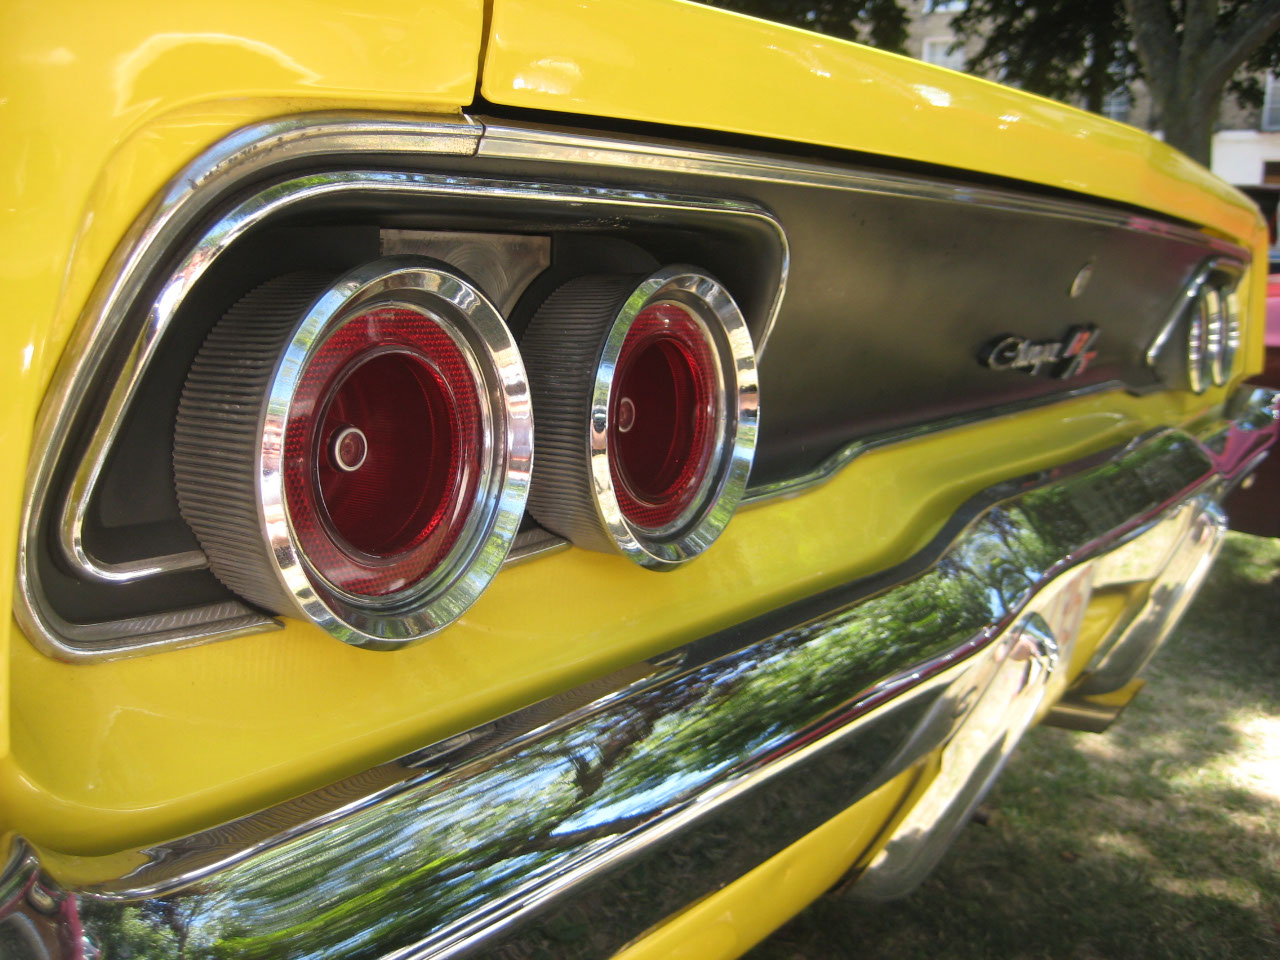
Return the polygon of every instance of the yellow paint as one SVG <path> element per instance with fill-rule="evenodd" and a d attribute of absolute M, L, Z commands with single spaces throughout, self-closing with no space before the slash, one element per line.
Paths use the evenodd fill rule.
<path fill-rule="evenodd" d="M 1110 446 L 1154 425 L 1184 420 L 1200 408 L 1177 396 L 1113 394 L 1088 398 L 880 450 L 854 462 L 829 483 L 806 494 L 743 511 L 707 555 L 678 572 L 658 576 L 621 559 L 574 549 L 506 570 L 461 621 L 417 647 L 390 653 L 352 649 L 294 620 L 286 630 L 112 663 L 70 666 L 42 656 L 13 630 L 13 754 L 0 769 L 0 788 L 22 833 L 45 848 L 73 854 L 99 854 L 206 826 L 317 786 L 616 668 L 859 575 L 884 568 L 918 550 L 965 499 L 992 483 Z"/>
<path fill-rule="evenodd" d="M 1103 641 L 1129 612 L 1136 609 L 1146 599 L 1148 588 L 1146 584 L 1095 590 L 1091 597 L 1073 644 L 1065 676 L 1068 682 L 1074 682 L 1081 674 Z M 1046 704 L 1046 712 L 1050 705 Z"/>
<path fill-rule="evenodd" d="M 888 839 L 884 828 L 905 805 L 903 800 L 919 792 L 921 775 L 914 769 L 908 770 L 751 871 L 720 890 L 692 904 L 615 954 L 615 960 L 731 960 L 747 951 L 836 884 L 854 865 L 867 862 L 879 841 Z"/>
<path fill-rule="evenodd" d="M 1261 218 L 1251 202 L 1184 155 L 1135 128 L 997 84 L 882 51 L 678 0 L 493 0 L 492 35 L 485 58 L 481 90 L 490 102 L 513 106 L 701 128 L 858 151 L 1029 181 L 1163 211 L 1247 242 Z"/>
<path fill-rule="evenodd" d="M 624 561 L 574 550 L 506 571 L 462 621 L 421 646 L 396 653 L 371 653 L 344 646 L 294 620 L 285 631 L 107 664 L 69 666 L 38 655 L 11 621 L 8 590 L 0 594 L 0 664 L 12 672 L 0 693 L 0 831 L 14 828 L 52 854 L 96 855 L 206 827 L 300 792 L 772 607 L 888 565 L 919 549 L 966 497 L 995 481 L 1097 450 L 1159 424 L 1183 421 L 1221 399 L 1097 396 L 869 454 L 818 491 L 740 514 L 710 554 L 678 573 L 658 577 Z M 0 16 L 0 119 L 18 136 L 0 154 L 0 272 L 8 298 L 0 333 L 0 446 L 22 462 L 38 405 L 75 319 L 121 236 L 182 163 L 230 132 L 257 120 L 325 108 L 457 114 L 473 97 L 483 29 L 482 0 L 424 4 L 410 0 L 177 3 L 136 0 L 124 15 L 106 6 L 57 1 L 8 4 Z M 1055 105 L 890 56 L 694 6 L 653 0 L 495 0 L 483 91 L 496 102 L 727 130 L 950 163 L 1139 203 L 1199 221 L 1222 235 L 1258 239 L 1253 213 L 1187 161 L 1135 132 Z M 23 477 L 12 469 L 0 477 L 0 582 L 11 584 Z"/>

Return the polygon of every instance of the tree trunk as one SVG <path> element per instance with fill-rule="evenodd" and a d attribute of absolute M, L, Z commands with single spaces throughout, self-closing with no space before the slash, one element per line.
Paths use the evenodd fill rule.
<path fill-rule="evenodd" d="M 1215 103 L 1206 107 L 1198 97 L 1191 101 L 1169 102 L 1162 103 L 1160 109 L 1165 141 L 1183 152 L 1206 167 L 1210 166 L 1212 137 L 1217 111 Z"/>
<path fill-rule="evenodd" d="M 1219 0 L 1183 0 L 1181 30 L 1175 22 L 1169 0 L 1123 0 L 1133 33 L 1134 44 L 1160 113 L 1166 141 L 1206 166 L 1210 165 L 1212 134 L 1223 92 L 1233 72 L 1280 26 L 1280 0 L 1257 0 L 1231 10 L 1231 16 L 1224 18 Z"/>
<path fill-rule="evenodd" d="M 1106 57 L 1100 54 L 1096 47 L 1099 42 L 1106 42 L 1106 38 L 1093 37 L 1090 43 L 1095 47 L 1091 51 L 1089 64 L 1086 68 L 1084 79 L 1084 108 L 1092 112 L 1102 113 L 1105 99 L 1111 91 L 1113 81 L 1110 75 L 1109 63 Z"/>

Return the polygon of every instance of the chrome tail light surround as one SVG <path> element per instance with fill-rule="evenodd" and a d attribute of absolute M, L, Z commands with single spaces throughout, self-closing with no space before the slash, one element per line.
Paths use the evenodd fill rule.
<path fill-rule="evenodd" d="M 1223 386 L 1230 380 L 1241 341 L 1241 325 L 1238 289 L 1244 269 L 1237 261 L 1217 258 L 1204 263 L 1196 272 L 1178 299 L 1171 314 L 1147 352 L 1147 364 L 1167 383 L 1178 385 L 1202 395 L 1212 386 Z"/>
<path fill-rule="evenodd" d="M 758 387 L 753 342 L 740 310 L 723 286 L 697 268 L 676 264 L 644 277 L 617 275 L 582 276 L 564 284 L 547 299 L 535 315 L 521 344 L 538 411 L 539 468 L 530 495 L 530 511 L 543 526 L 585 548 L 620 553 L 648 569 L 671 569 L 702 553 L 723 531 L 743 497 L 754 454 L 758 419 Z M 622 437 L 636 415 L 618 391 L 638 334 L 652 347 L 656 337 L 643 327 L 667 324 L 672 329 L 656 338 L 670 355 L 671 393 L 693 387 L 696 420 L 683 442 L 686 448 L 665 454 L 679 476 L 660 479 L 649 485 L 628 483 Z M 639 503 L 649 493 L 661 504 Z M 678 409 L 668 420 L 675 426 L 680 420 Z"/>
<path fill-rule="evenodd" d="M 421 257 L 394 256 L 368 263 L 335 280 L 312 274 L 278 277 L 246 298 L 215 327 L 191 370 L 179 412 L 174 458 L 180 506 L 208 556 L 214 573 L 234 592 L 275 613 L 302 615 L 338 638 L 358 646 L 389 649 L 426 637 L 459 617 L 490 583 L 507 555 L 523 513 L 532 462 L 533 426 L 529 389 L 519 352 L 500 314 L 478 289 L 443 265 Z M 421 531 L 390 535 L 396 546 L 385 556 L 361 540 L 358 531 L 333 520 L 321 489 L 324 458 L 336 458 L 336 474 L 352 474 L 373 454 L 366 437 L 339 426 L 331 445 L 321 435 L 331 402 L 364 365 L 381 363 L 420 372 L 427 404 L 447 398 L 452 427 L 440 427 L 463 473 L 442 479 L 441 505 Z M 307 381 L 339 335 L 376 314 L 392 314 L 431 333 L 434 354 L 397 340 L 351 354 L 326 373 L 318 400 Z M 428 452 L 411 449 L 431 439 L 430 427 L 420 424 L 404 444 L 423 469 L 439 471 Z M 300 454 L 312 476 L 298 473 Z"/>

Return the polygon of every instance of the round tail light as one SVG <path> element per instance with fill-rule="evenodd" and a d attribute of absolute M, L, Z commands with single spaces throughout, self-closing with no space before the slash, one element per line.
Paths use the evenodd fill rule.
<path fill-rule="evenodd" d="M 238 594 L 278 614 L 300 613 L 343 640 L 363 646 L 392 647 L 426 636 L 460 616 L 488 584 L 504 560 L 522 515 L 532 455 L 531 404 L 520 356 L 502 319 L 479 291 L 441 265 L 416 257 L 392 257 L 365 266 L 338 279 L 298 273 L 267 282 L 240 301 L 211 331 L 188 376 L 179 409 L 174 459 L 180 507 L 209 558 L 212 571 Z"/>
<path fill-rule="evenodd" d="M 669 568 L 700 554 L 721 533 L 743 495 L 754 452 L 757 415 L 757 385 L 753 345 L 742 315 L 727 291 L 716 281 L 692 267 L 672 266 L 646 277 L 608 275 L 576 278 L 556 290 L 536 313 L 522 344 L 538 411 L 539 470 L 530 495 L 530 510 L 542 525 L 586 548 L 621 552 L 648 568 Z"/>

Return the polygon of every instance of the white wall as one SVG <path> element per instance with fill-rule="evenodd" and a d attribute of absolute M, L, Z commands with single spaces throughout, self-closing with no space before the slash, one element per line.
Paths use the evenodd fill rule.
<path fill-rule="evenodd" d="M 1262 132 L 1255 130 L 1225 130 L 1214 134 L 1212 146 L 1212 171 L 1230 183 L 1243 185 L 1262 183 L 1264 163 L 1268 161 L 1280 162 L 1280 132 Z"/>

